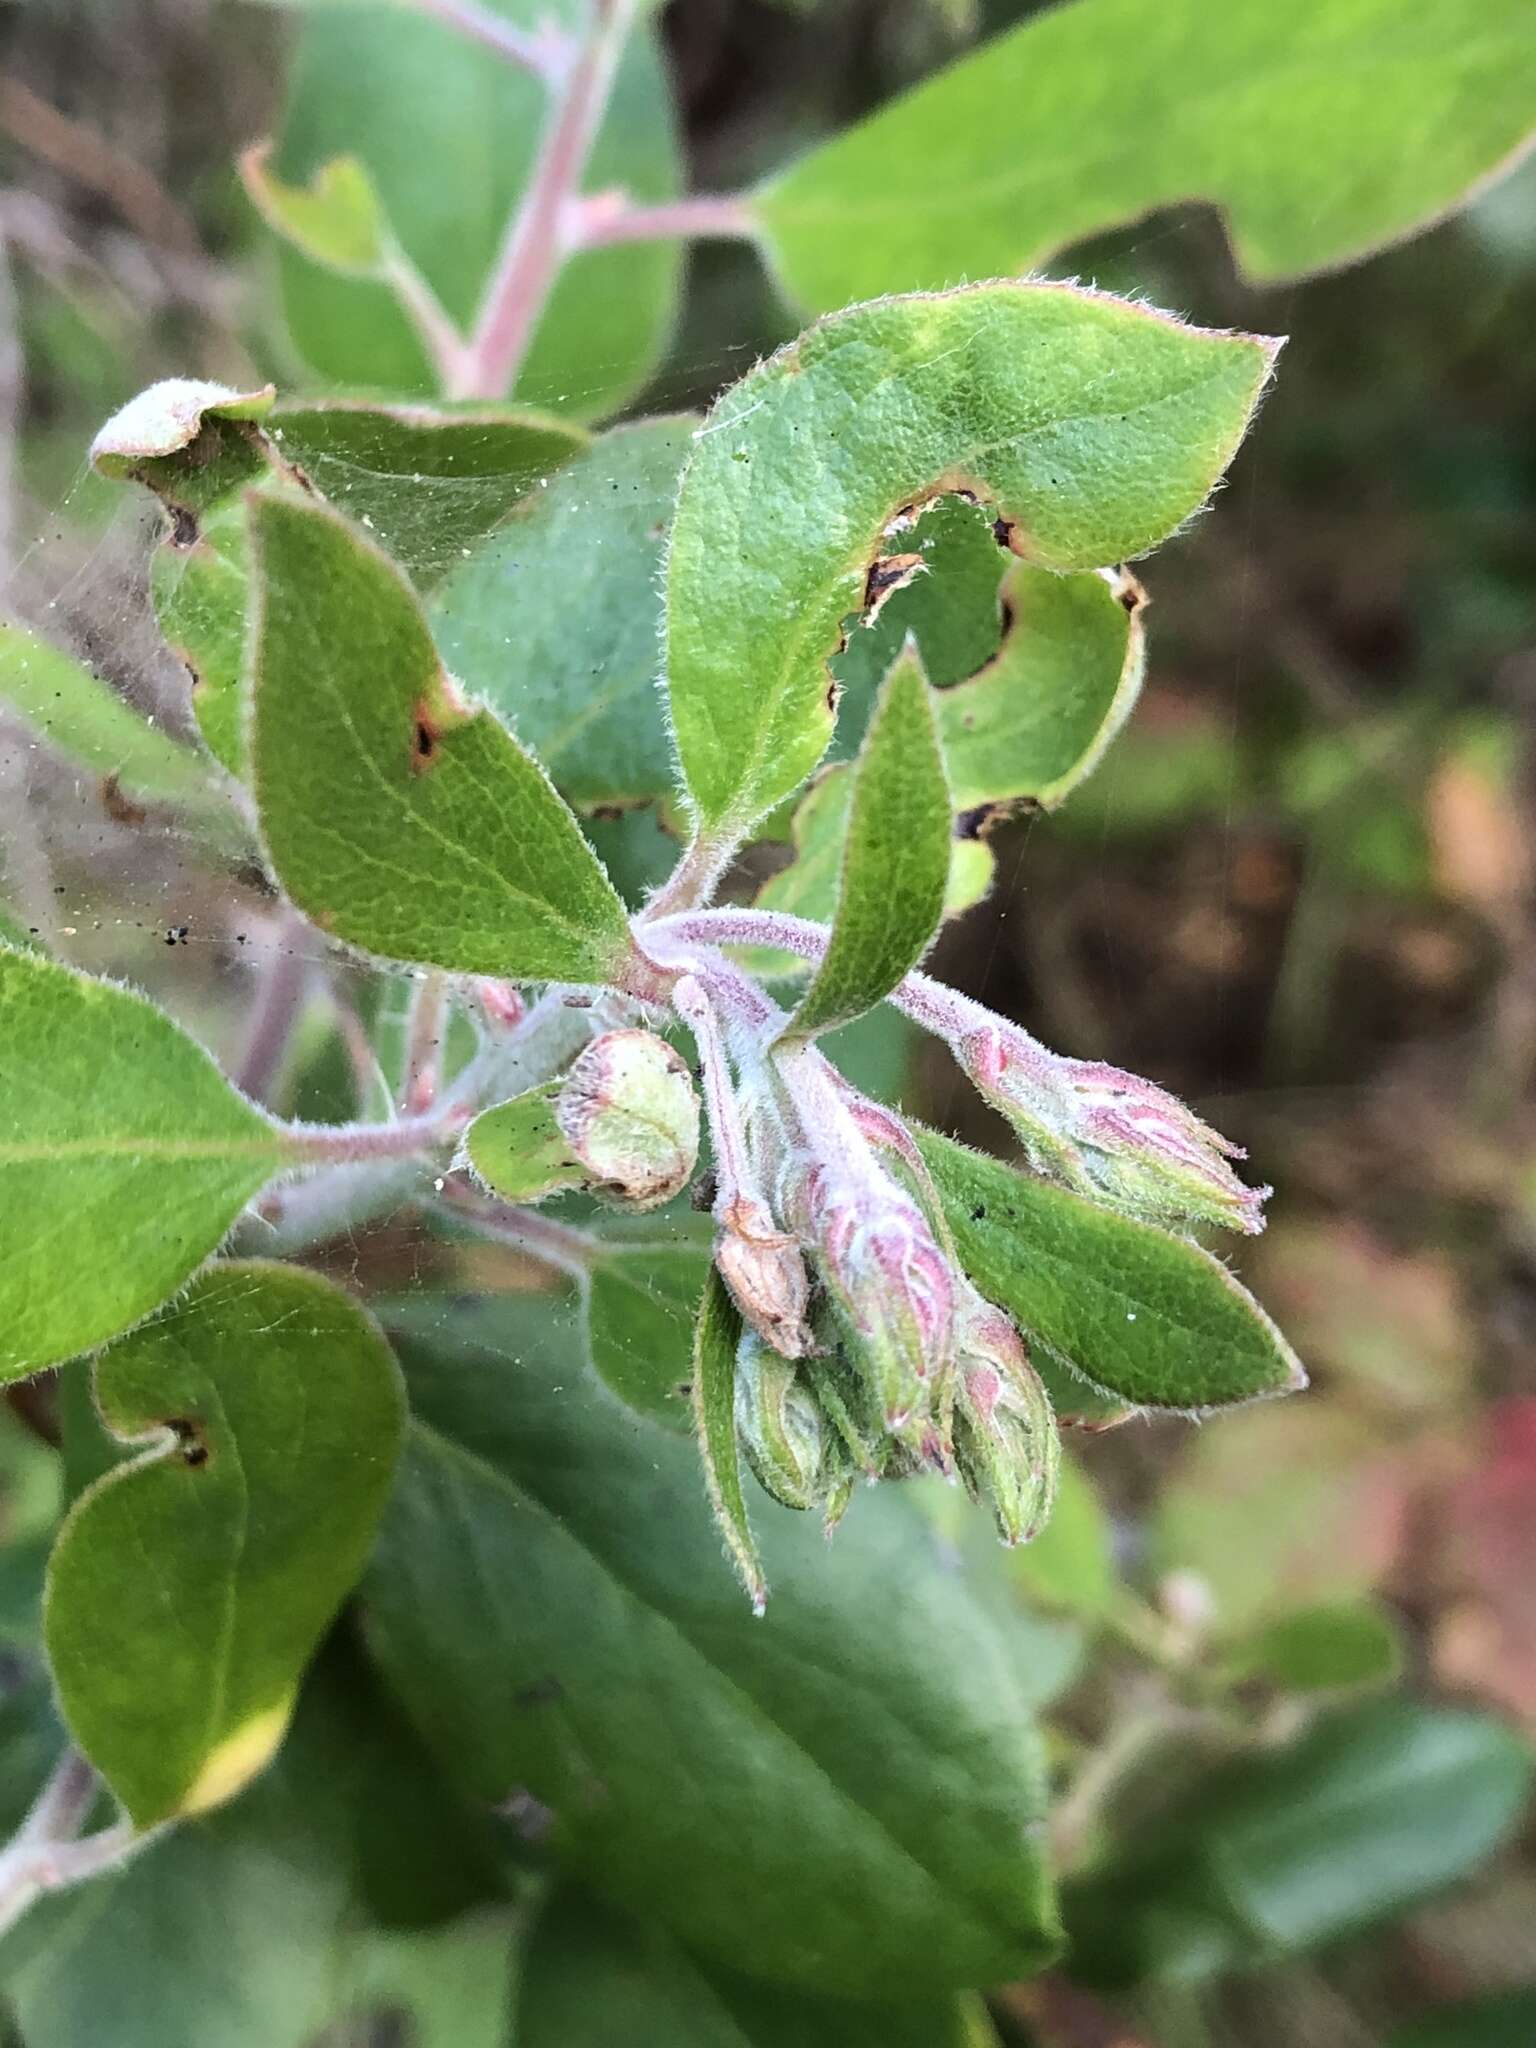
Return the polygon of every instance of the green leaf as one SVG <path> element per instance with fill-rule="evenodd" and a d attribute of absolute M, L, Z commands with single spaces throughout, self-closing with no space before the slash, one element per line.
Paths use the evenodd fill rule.
<path fill-rule="evenodd" d="M 1256 1678 L 1292 1692 L 1328 1691 L 1389 1683 L 1400 1671 L 1403 1654 L 1401 1636 L 1387 1611 L 1363 1600 L 1315 1606 L 1284 1614 L 1248 1636 L 1223 1646 L 1223 1667 L 1234 1680 Z"/>
<path fill-rule="evenodd" d="M 452 29 L 395 7 L 317 11 L 298 36 L 277 170 L 284 179 L 303 186 L 328 159 L 350 154 L 366 168 L 399 246 L 462 330 L 468 331 L 503 242 L 508 220 L 525 192 L 544 124 L 545 94 L 539 81 Z M 523 400 L 589 417 L 615 411 L 639 388 L 659 359 L 670 331 L 680 266 L 678 243 L 656 241 L 578 253 L 565 267 L 539 323 L 516 389 Z M 298 351 L 323 378 L 393 391 L 432 392 L 435 382 L 415 332 L 385 285 L 337 277 L 284 246 L 280 263 L 285 311 Z M 588 167 L 588 192 L 624 188 L 639 204 L 666 200 L 678 190 L 679 172 L 670 96 L 654 31 L 647 24 L 630 38 Z M 529 29 L 548 19 L 578 31 L 587 23 L 586 0 L 498 0 L 497 13 Z"/>
<path fill-rule="evenodd" d="M 998 654 L 970 678 L 938 693 L 936 707 L 955 806 L 961 811 L 1027 799 L 1045 809 L 1055 809 L 1091 774 L 1130 714 L 1140 692 L 1144 661 L 1140 589 L 1124 571 L 1058 576 L 1018 562 L 1001 588 L 1007 625 Z"/>
<path fill-rule="evenodd" d="M 1098 1495 L 1080 1462 L 1064 1455 L 1059 1471 L 1056 1497 L 1048 1521 L 1032 1540 L 1009 1553 L 1010 1574 L 1032 1600 L 1054 1610 L 1089 1618 L 1100 1615 L 1109 1604 L 1116 1586 L 1112 1531 Z"/>
<path fill-rule="evenodd" d="M 921 1513 L 888 1487 L 861 1502 L 830 1549 L 808 1520 L 764 1503 L 753 1508 L 775 1597 L 765 1618 L 754 1618 L 720 1550 L 690 1445 L 629 1414 L 593 1383 L 574 1376 L 564 1347 L 538 1357 L 525 1323 L 492 1305 L 419 1315 L 405 1347 L 417 1423 L 364 1598 L 371 1647 L 435 1752 L 471 1798 L 501 1802 L 516 1788 L 551 1811 L 546 1841 L 562 1862 L 711 1955 L 771 1979 L 850 1996 L 913 1998 L 1023 1974 L 1049 1956 L 1055 1940 L 1038 1827 L 1044 1797 L 1030 1712 L 1028 1646 L 997 1605 L 998 1583 L 957 1575 Z"/>
<path fill-rule="evenodd" d="M 171 802 L 208 800 L 207 769 L 196 753 L 175 741 L 131 708 L 119 694 L 71 658 L 27 630 L 0 622 L 0 701 L 61 752 L 132 795 Z"/>
<path fill-rule="evenodd" d="M 44 1640 L 66 1717 L 78 1742 L 140 1828 L 223 1804 L 269 1763 L 286 1730 L 304 1667 L 364 1564 L 392 1479 L 405 1419 L 399 1375 L 388 1346 L 367 1315 L 323 1277 L 270 1263 L 222 1263 L 196 1282 L 183 1301 L 106 1351 L 95 1364 L 95 1396 L 108 1430 L 142 1452 L 86 1488 L 64 1523 L 49 1566 Z"/>
<path fill-rule="evenodd" d="M 834 723 L 828 669 L 845 626 L 870 606 L 869 571 L 878 563 L 888 590 L 885 530 L 938 494 L 968 491 L 997 512 L 1018 555 L 1048 570 L 1086 570 L 1146 551 L 1168 535 L 1201 504 L 1236 449 L 1273 359 L 1275 343 L 1186 327 L 1148 309 L 1063 285 L 1000 283 L 855 307 L 820 323 L 727 392 L 700 431 L 681 489 L 668 562 L 666 654 L 676 745 L 700 831 L 712 846 L 725 847 L 805 780 L 826 747 Z"/>
<path fill-rule="evenodd" d="M 1241 269 L 1264 283 L 1335 268 L 1431 224 L 1513 160 L 1532 130 L 1536 61 L 1526 0 L 1301 0 L 1282 11 L 1261 0 L 1234 0 L 1215 14 L 1198 0 L 1082 0 L 1043 11 L 800 160 L 759 189 L 755 206 L 774 264 L 793 298 L 818 311 L 854 298 L 940 285 L 957 276 L 1025 272 L 1074 242 L 1183 200 L 1202 200 L 1221 207 Z"/>
<path fill-rule="evenodd" d="M 241 683 L 244 663 L 249 582 L 249 550 L 244 506 L 237 500 L 214 508 L 196 522 L 182 522 L 183 541 L 173 528 L 150 557 L 150 587 L 160 629 L 170 649 L 183 663 L 190 677 L 192 709 L 205 744 L 227 772 L 241 779 L 246 771 Z"/>
<path fill-rule="evenodd" d="M 415 598 L 396 569 L 333 514 L 320 508 L 256 496 L 251 506 L 260 595 L 254 654 L 253 780 L 263 832 L 278 877 L 296 904 L 324 930 L 381 956 L 491 975 L 597 983 L 607 979 L 630 946 L 625 909 L 543 772 L 488 712 L 464 701 L 440 666 Z"/>
<path fill-rule="evenodd" d="M 289 185 L 274 175 L 270 167 L 270 144 L 261 143 L 246 151 L 239 163 L 246 192 L 268 226 L 316 263 L 347 277 L 378 278 L 384 274 L 391 241 L 388 223 L 365 167 L 354 156 L 336 156 L 318 166 L 307 186 Z"/>
<path fill-rule="evenodd" d="M 1497 1992 L 1434 2011 L 1421 2019 L 1393 2031 L 1386 2048 L 1525 2048 L 1536 2035 L 1536 1986 Z"/>
<path fill-rule="evenodd" d="M 937 1185 L 963 1263 L 980 1291 L 1014 1318 L 1032 1344 L 1097 1388 L 1137 1407 L 1196 1411 L 1294 1390 L 1305 1382 L 1299 1365 L 1269 1318 L 1221 1262 L 1193 1243 L 1116 1214 L 929 1131 L 917 1132 L 918 1144 Z"/>
<path fill-rule="evenodd" d="M 835 913 L 854 781 L 850 764 L 840 762 L 829 765 L 815 777 L 796 810 L 791 826 L 796 857 L 764 884 L 755 904 L 830 924 Z M 946 919 L 962 914 L 986 896 L 994 876 L 996 861 L 984 840 L 959 837 L 949 842 L 947 880 L 942 911 Z M 806 960 L 767 948 L 739 949 L 762 979 L 780 979 L 808 972 Z"/>
<path fill-rule="evenodd" d="M 146 999 L 116 986 L 86 978 L 36 955 L 0 949 L 0 1045 L 4 1045 L 6 1085 L 0 1099 L 0 1329 L 0 1379 L 21 1377 L 101 1344 L 155 1310 L 211 1255 L 245 1204 L 293 1159 L 285 1134 L 230 1086 L 203 1048 Z"/>
<path fill-rule="evenodd" d="M 536 1921 L 523 1962 L 516 2035 L 520 2048 L 610 2048 L 621 2039 L 627 2048 L 980 2048 L 991 2036 L 968 2032 L 969 2018 L 954 2001 L 925 2001 L 897 2006 L 863 2006 L 777 1989 L 696 1960 L 658 1926 L 619 1914 L 595 1898 L 567 1887 L 556 1894 Z"/>
<path fill-rule="evenodd" d="M 561 1083 L 556 1080 L 528 1090 L 477 1115 L 464 1134 L 463 1150 L 476 1177 L 494 1194 L 513 1204 L 535 1203 L 558 1190 L 581 1186 L 585 1176 L 554 1116 L 554 1107 Z"/>
<path fill-rule="evenodd" d="M 663 1244 L 605 1241 L 586 1282 L 585 1308 L 588 1355 L 601 1380 L 629 1407 L 680 1430 L 687 1427 L 694 1323 L 709 1264 L 708 1242 Z"/>
<path fill-rule="evenodd" d="M 757 1615 L 765 1610 L 768 1589 L 744 1493 L 736 1424 L 737 1357 L 744 1323 L 717 1269 L 710 1265 L 697 1315 L 690 1391 L 696 1441 L 716 1526 Z"/>
<path fill-rule="evenodd" d="M 1143 1819 L 1117 1856 L 1066 1894 L 1074 1973 L 1090 1984 L 1119 1987 L 1150 1977 L 1192 1980 L 1314 1948 L 1412 1907 L 1477 1869 L 1516 1826 L 1528 1798 L 1532 1759 L 1524 1742 L 1491 1717 L 1393 1700 L 1335 1713 L 1279 1748 L 1237 1759 L 1182 1789 L 1177 1813 L 1151 1826 Z"/>
<path fill-rule="evenodd" d="M 908 645 L 885 681 L 855 771 L 845 833 L 838 902 L 828 948 L 782 1037 L 803 1041 L 852 1021 L 881 1001 L 923 957 L 942 919 L 950 870 L 951 803 L 928 684 L 914 646 Z"/>
<path fill-rule="evenodd" d="M 498 406 L 455 410 L 331 400 L 321 403 L 276 405 L 266 418 L 260 452 L 295 471 L 331 503 L 364 526 L 422 590 L 428 589 L 584 442 L 580 432 L 551 419 Z M 192 677 L 192 705 L 205 741 L 223 765 L 237 777 L 246 774 L 242 697 L 249 587 L 246 511 L 236 495 L 174 521 L 151 559 L 151 587 L 161 631 Z"/>
<path fill-rule="evenodd" d="M 207 1816 L 183 1821 L 118 1870 L 38 1902 L 0 1950 L 7 1998 L 22 2017 L 28 2048 L 99 2048 L 106 2014 L 111 2048 L 313 2048 L 325 2028 L 356 2012 L 390 1973 L 389 2003 L 423 2026 L 418 2048 L 490 2048 L 505 2037 L 495 2031 L 428 2032 L 418 2000 L 427 1986 L 405 1983 L 409 1961 L 454 1938 L 383 1936 L 356 1861 L 359 1811 L 371 1803 L 401 1826 L 379 1744 L 358 1755 L 351 1693 L 356 1673 L 327 1652 L 307 1680 L 291 1734 L 276 1761 L 235 1803 Z M 458 1811 L 434 1834 L 400 1832 L 397 1851 L 422 1863 L 465 1840 Z M 498 1973 L 460 1951 L 467 1986 Z M 505 1985 L 505 1945 L 498 1970 Z"/>
<path fill-rule="evenodd" d="M 671 794 L 675 776 L 656 679 L 662 553 L 694 421 L 661 417 L 621 427 L 604 435 L 534 496 L 439 588 L 432 609 L 433 633 L 446 664 L 538 754 L 567 800 L 579 808 L 632 803 Z"/>
<path fill-rule="evenodd" d="M 431 589 L 522 502 L 540 503 L 550 477 L 586 445 L 586 434 L 568 423 L 534 412 L 502 406 L 443 407 L 336 400 L 276 404 L 266 427 L 280 458 L 297 467 L 326 500 L 363 526 L 423 592 Z"/>

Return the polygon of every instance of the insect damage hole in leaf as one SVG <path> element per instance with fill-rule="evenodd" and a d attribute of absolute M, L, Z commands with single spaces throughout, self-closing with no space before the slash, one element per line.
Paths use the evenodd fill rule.
<path fill-rule="evenodd" d="M 701 848 L 718 864 L 754 822 L 795 790 L 816 765 L 833 732 L 827 672 L 849 618 L 859 615 L 887 527 L 914 507 L 949 493 L 968 492 L 1010 526 L 1010 546 L 1046 571 L 1089 570 L 1148 551 L 1201 506 L 1236 448 L 1272 366 L 1278 342 L 1205 330 L 1073 286 L 999 282 L 864 305 L 827 318 L 730 390 L 700 431 L 682 481 L 667 567 L 666 668 L 675 742 Z"/>

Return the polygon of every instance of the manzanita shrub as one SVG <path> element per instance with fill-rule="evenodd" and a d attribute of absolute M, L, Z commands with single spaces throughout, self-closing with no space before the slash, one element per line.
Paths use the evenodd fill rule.
<path fill-rule="evenodd" d="M 986 1517 L 1007 1548 L 1051 1530 L 1065 1425 L 1213 1411 L 1306 1384 L 1284 1340 L 1204 1238 L 1260 1230 L 1264 1197 L 1231 1144 L 1149 1080 L 1055 1052 L 920 968 L 941 926 L 987 894 L 993 816 L 1067 800 L 1133 712 L 1143 665 L 1142 559 L 1201 512 L 1252 424 L 1280 342 L 1201 326 L 1082 285 L 1011 275 L 1082 234 L 1183 196 L 1219 199 L 1255 276 L 1292 276 L 1357 256 L 1445 210 L 1529 129 L 1536 62 L 1513 0 L 1298 0 L 1288 8 L 1080 0 L 1027 23 L 749 194 L 681 199 L 652 30 L 618 2 L 319 11 L 301 43 L 288 137 L 245 158 L 246 187 L 277 235 L 292 336 L 320 373 L 385 393 L 314 396 L 169 378 L 102 426 L 92 463 L 160 508 L 149 582 L 162 633 L 186 666 L 197 745 L 172 741 L 57 652 L 13 629 L 0 649 L 7 699 L 144 816 L 175 809 L 270 892 L 241 1051 L 224 1071 L 189 1030 L 128 985 L 76 972 L 24 928 L 0 952 L 0 1370 L 13 1382 L 57 1367 L 71 1505 L 48 1561 L 42 1640 L 68 1743 L 0 1866 L 9 1917 L 47 1891 L 8 1983 L 27 2043 L 303 2043 L 350 2005 L 432 2009 L 431 1970 L 463 1982 L 445 2042 L 984 2043 L 979 1992 L 1063 1955 L 1058 1877 L 1069 1873 L 1067 1968 L 1109 1987 L 1245 1966 L 1397 1909 L 1485 1855 L 1518 1811 L 1526 1766 L 1513 1740 L 1479 1718 L 1378 1701 L 1309 1719 L 1284 1748 L 1226 1730 L 1197 1797 L 1132 1844 L 1116 1843 L 1080 1782 L 1056 1807 L 1036 1715 L 1076 1672 L 1112 1579 L 1090 1493 L 1069 1467 L 1051 1564 L 1021 1574 L 976 1539 Z M 691 416 L 593 427 L 640 386 L 664 339 L 682 236 L 751 236 L 813 324 Z M 844 1072 L 837 1033 L 886 1004 L 935 1037 L 1016 1135 L 1020 1164 L 979 1156 Z M 1200 1684 L 1322 1699 L 1390 1675 L 1393 1639 L 1373 1612 L 1342 1610 L 1221 1651 Z M 375 1297 L 325 1250 L 395 1218 L 437 1249 L 448 1284 Z M 505 1950 L 461 1917 L 486 1901 L 517 1902 L 524 1955 L 515 2022 L 505 2016 Z M 48 1764 L 46 1696 L 28 1705 L 34 1790 Z M 768 840 L 793 853 L 768 879 L 746 850 Z"/>

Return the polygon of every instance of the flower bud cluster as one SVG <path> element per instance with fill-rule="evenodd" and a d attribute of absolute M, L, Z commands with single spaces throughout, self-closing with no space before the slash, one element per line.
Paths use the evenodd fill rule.
<path fill-rule="evenodd" d="M 738 1119 L 752 1191 L 721 1190 L 717 1265 L 744 1318 L 737 1367 L 735 1421 L 740 1450 L 767 1493 L 789 1507 L 820 1510 L 831 1526 L 845 1510 L 857 1479 L 899 1478 L 927 1471 L 958 1479 L 991 1508 L 1005 1541 L 1025 1541 L 1044 1521 L 1054 1490 L 1058 1442 L 1050 1403 L 1009 1317 L 979 1296 L 958 1267 L 939 1208 L 901 1119 L 856 1097 L 814 1051 L 798 1050 L 778 1063 L 775 1094 Z"/>

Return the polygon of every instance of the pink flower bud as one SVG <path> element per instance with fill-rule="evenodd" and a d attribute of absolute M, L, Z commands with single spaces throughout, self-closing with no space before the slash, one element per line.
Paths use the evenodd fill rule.
<path fill-rule="evenodd" d="M 1177 1227 L 1203 1222 L 1254 1234 L 1263 1228 L 1262 1205 L 1271 1190 L 1246 1187 L 1227 1162 L 1246 1155 L 1206 1125 L 1173 1096 L 1148 1081 L 1107 1064 L 1058 1058 L 1023 1035 L 988 1028 L 966 1035 L 957 1047 L 963 1065 L 980 1092 L 1011 1121 L 1035 1169 L 1090 1197 L 1149 1220 Z"/>
<path fill-rule="evenodd" d="M 952 1354 L 954 1279 L 950 1264 L 917 1206 L 871 1161 L 858 1174 L 839 1175 L 824 1160 L 804 1171 L 793 1197 L 793 1219 L 813 1249 L 848 1345 L 879 1387 L 887 1429 L 900 1432 L 923 1409 L 927 1393 L 948 1370 Z"/>
<path fill-rule="evenodd" d="M 526 1005 L 518 988 L 510 982 L 480 977 L 472 984 L 488 1026 L 498 1032 L 510 1032 L 521 1023 L 526 1013 Z"/>
<path fill-rule="evenodd" d="M 555 1103 L 555 1119 L 563 1137 L 599 1192 L 635 1210 L 651 1209 L 677 1195 L 690 1180 L 697 1160 L 700 1120 L 699 1101 L 686 1063 L 667 1042 L 647 1031 L 626 1028 L 601 1035 L 585 1047 L 566 1074 Z"/>
<path fill-rule="evenodd" d="M 1010 1319 L 966 1284 L 957 1315 L 953 1431 L 954 1459 L 968 1491 L 991 1506 L 1001 1537 L 1009 1546 L 1029 1541 L 1047 1521 L 1054 1500 L 1059 1472 L 1060 1441 L 1050 1400 Z"/>

